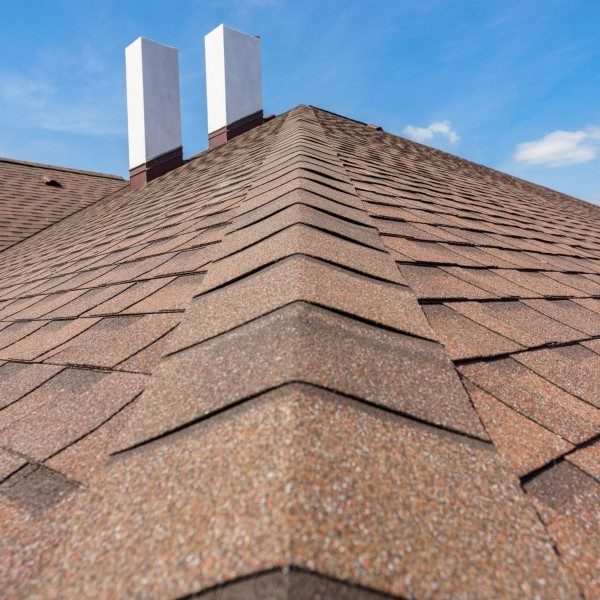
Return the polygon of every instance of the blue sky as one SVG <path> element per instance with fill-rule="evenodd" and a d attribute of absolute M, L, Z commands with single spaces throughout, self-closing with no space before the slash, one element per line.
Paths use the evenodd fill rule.
<path fill-rule="evenodd" d="M 213 1 L 144 0 L 120 1 L 23 0 L 0 3 L 0 156 L 4 156 L 122 174 L 127 174 L 127 153 L 124 73 L 124 47 L 140 35 L 180 48 L 180 59 L 184 152 L 187 157 L 206 148 L 203 36 L 221 22 L 262 38 L 264 111 L 278 113 L 305 102 L 363 121 L 377 123 L 390 132 L 411 137 L 475 161 L 600 204 L 600 1 L 551 0 L 519 2 L 484 0 L 345 1 L 265 0 Z"/>

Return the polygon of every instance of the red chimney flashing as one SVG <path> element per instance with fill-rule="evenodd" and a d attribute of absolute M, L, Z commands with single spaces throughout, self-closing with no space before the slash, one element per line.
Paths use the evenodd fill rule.
<path fill-rule="evenodd" d="M 257 126 L 262 124 L 266 120 L 263 116 L 263 111 L 261 110 L 228 125 L 208 134 L 209 148 L 211 149 L 215 148 L 225 143 L 229 140 L 252 129 Z"/>
<path fill-rule="evenodd" d="M 130 170 L 130 185 L 132 189 L 138 189 L 142 187 L 150 181 L 182 165 L 183 161 L 182 146 L 154 158 L 149 161 Z"/>

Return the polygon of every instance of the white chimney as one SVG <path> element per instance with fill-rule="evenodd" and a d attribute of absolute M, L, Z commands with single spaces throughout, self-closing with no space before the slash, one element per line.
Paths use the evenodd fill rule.
<path fill-rule="evenodd" d="M 129 160 L 131 187 L 136 188 L 182 164 L 181 121 L 179 81 L 178 50 L 140 37 L 125 49 L 126 65 L 127 111 L 128 118 Z"/>
<path fill-rule="evenodd" d="M 205 36 L 205 55 L 209 147 L 215 147 L 263 122 L 260 49 L 260 39 L 256 36 L 247 35 L 220 24 L 218 27 Z"/>

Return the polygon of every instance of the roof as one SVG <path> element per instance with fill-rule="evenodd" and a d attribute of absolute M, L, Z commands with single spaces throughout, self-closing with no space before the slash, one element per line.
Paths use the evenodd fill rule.
<path fill-rule="evenodd" d="M 312 107 L 300 106 L 193 160 L 142 188 L 101 200 L 5 251 L 0 266 L 0 539 L 0 580 L 7 598 L 383 598 L 596 598 L 600 595 L 598 529 L 600 510 L 600 209 L 586 203 Z"/>
<path fill-rule="evenodd" d="M 100 199 L 125 187 L 126 183 L 121 177 L 42 164 L 0 158 L 0 251 L 11 246 Z"/>

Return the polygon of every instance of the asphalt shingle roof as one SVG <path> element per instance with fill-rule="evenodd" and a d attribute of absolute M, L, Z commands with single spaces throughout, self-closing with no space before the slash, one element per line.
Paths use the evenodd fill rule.
<path fill-rule="evenodd" d="M 33 235 L 39 231 L 108 195 L 124 189 L 127 185 L 123 179 L 117 176 L 0 158 L 0 251 L 17 243 Z"/>
<path fill-rule="evenodd" d="M 0 284 L 0 576 L 6 598 L 380 598 L 596 598 L 600 594 L 598 537 L 600 518 L 600 212 L 599 208 L 315 108 L 301 106 L 193 159 L 142 189 L 107 197 L 2 253 Z"/>

